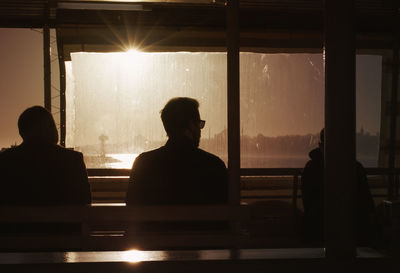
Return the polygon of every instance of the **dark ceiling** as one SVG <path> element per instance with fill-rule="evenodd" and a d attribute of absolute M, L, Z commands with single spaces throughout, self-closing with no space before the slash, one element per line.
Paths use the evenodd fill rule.
<path fill-rule="evenodd" d="M 144 11 L 101 11 L 69 10 L 61 14 L 58 8 L 59 2 L 66 3 L 103 4 L 106 10 L 108 4 L 125 4 L 130 1 L 117 2 L 107 1 L 88 1 L 65 0 L 61 1 L 53 0 L 0 0 L 0 27 L 19 27 L 38 28 L 47 23 L 54 28 L 58 24 L 99 24 L 103 22 L 100 18 L 108 17 L 112 20 L 123 14 L 141 14 L 142 24 L 164 24 L 168 25 L 177 24 L 182 26 L 203 24 L 212 26 L 224 24 L 224 16 L 225 0 L 207 0 L 187 1 L 183 0 L 167 1 L 166 0 L 157 2 L 150 0 L 139 2 L 131 1 L 143 6 Z M 240 0 L 240 19 L 242 27 L 257 28 L 294 28 L 299 27 L 322 28 L 323 0 Z M 399 4 L 397 0 L 356 0 L 356 17 L 361 28 L 382 29 L 391 29 L 395 26 L 390 24 L 398 11 Z"/>
<path fill-rule="evenodd" d="M 108 39 L 113 39 L 111 32 L 134 32 L 136 36 L 147 37 L 150 29 L 158 35 L 152 35 L 156 41 L 148 42 L 159 45 L 163 43 L 171 45 L 178 44 L 191 47 L 191 43 L 201 45 L 220 46 L 225 42 L 226 24 L 226 6 L 225 0 L 167 0 L 155 2 L 154 0 L 116 2 L 112 1 L 42 0 L 0 0 L 0 27 L 27 28 L 40 28 L 47 24 L 52 27 L 64 30 L 63 35 L 65 44 L 81 43 L 106 44 Z M 240 16 L 241 46 L 258 47 L 312 47 L 321 48 L 322 43 L 324 16 L 324 0 L 240 0 Z M 391 47 L 393 39 L 399 32 L 399 0 L 356 0 L 355 19 L 357 31 L 360 37 L 368 42 L 368 47 Z M 68 9 L 64 6 L 72 3 L 86 6 L 97 5 L 96 10 L 80 9 Z M 125 9 L 126 5 L 140 6 L 140 10 Z M 299 43 L 292 43 L 295 39 Z"/>

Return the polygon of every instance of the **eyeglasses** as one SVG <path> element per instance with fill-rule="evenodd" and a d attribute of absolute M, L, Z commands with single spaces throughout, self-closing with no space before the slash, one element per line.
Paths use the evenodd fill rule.
<path fill-rule="evenodd" d="M 203 129 L 205 125 L 206 120 L 205 122 L 205 120 L 201 120 L 200 119 L 199 124 L 200 129 Z"/>

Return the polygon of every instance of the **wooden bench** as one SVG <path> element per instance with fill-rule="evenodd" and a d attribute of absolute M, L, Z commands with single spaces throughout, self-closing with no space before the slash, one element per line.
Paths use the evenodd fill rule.
<path fill-rule="evenodd" d="M 253 211 L 247 206 L 190 206 L 185 207 L 163 206 L 136 207 L 87 206 L 83 207 L 1 207 L 0 212 L 1 223 L 19 224 L 34 223 L 81 223 L 84 228 L 84 233 L 75 236 L 53 235 L 38 236 L 31 234 L 8 236 L 0 235 L 0 247 L 9 250 L 0 252 L 0 272 L 9 272 L 144 272 L 264 272 L 269 271 L 286 273 L 293 272 L 376 272 L 380 270 L 391 273 L 392 261 L 390 257 L 365 255 L 354 259 L 341 261 L 326 259 L 324 249 L 308 249 L 303 248 L 291 249 L 251 249 L 255 247 L 262 247 L 264 242 L 255 245 L 237 226 L 257 217 L 257 210 Z M 211 221 L 226 221 L 231 223 L 233 228 L 224 232 L 199 232 L 139 234 L 135 233 L 119 235 L 112 234 L 96 236 L 94 226 L 107 223 L 123 228 L 131 225 L 149 221 L 192 221 L 196 222 Z M 156 248 L 163 251 L 149 251 Z M 177 251 L 170 248 L 185 249 Z M 138 252 L 132 249 L 145 250 Z M 71 249 L 79 251 L 67 251 Z"/>
<path fill-rule="evenodd" d="M 161 231 L 155 232 L 138 231 L 130 228 L 139 223 L 148 222 L 181 222 L 185 221 L 196 222 L 205 222 L 220 221 L 229 223 L 233 226 L 246 222 L 249 216 L 246 206 L 145 206 L 141 207 L 111 206 L 31 207 L 2 207 L 0 211 L 0 218 L 2 223 L 23 225 L 29 223 L 41 224 L 52 223 L 81 223 L 83 232 L 79 234 L 32 234 L 28 232 L 19 234 L 0 234 L 0 246 L 3 250 L 12 251 L 21 249 L 25 250 L 58 249 L 91 250 L 122 250 L 134 248 L 147 249 L 196 248 L 219 248 L 224 247 L 233 248 L 240 244 L 243 236 L 238 229 L 194 231 L 189 230 L 176 232 L 171 231 L 165 232 Z M 104 230 L 104 226 L 112 227 L 110 231 Z"/>

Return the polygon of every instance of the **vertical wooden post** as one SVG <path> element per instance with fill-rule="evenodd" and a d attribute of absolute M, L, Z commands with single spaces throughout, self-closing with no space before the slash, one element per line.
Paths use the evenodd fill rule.
<path fill-rule="evenodd" d="M 58 29 L 56 33 L 57 37 L 57 42 L 58 56 L 59 62 L 60 84 L 60 145 L 65 147 L 66 143 L 65 144 L 66 138 L 66 74 L 65 65 L 64 54 L 63 43 L 62 39 L 59 34 L 59 30 Z"/>
<path fill-rule="evenodd" d="M 239 24 L 239 0 L 228 0 L 227 7 L 227 80 L 228 126 L 228 161 L 229 183 L 229 204 L 234 205 L 240 205 L 240 99 L 239 76 L 239 47 L 240 43 L 239 38 L 240 33 Z M 231 224 L 232 233 L 236 234 L 240 232 L 239 227 L 239 223 L 233 222 Z M 232 248 L 230 254 L 232 259 L 235 259 L 239 257 L 239 252 L 237 248 Z"/>
<path fill-rule="evenodd" d="M 355 76 L 355 5 L 354 0 L 339 1 L 325 0 L 325 28 L 324 47 L 325 69 L 325 149 L 324 153 L 325 161 L 325 241 L 327 258 L 333 260 L 354 258 L 356 254 L 355 227 L 355 206 L 356 194 L 355 190 L 356 180 L 355 168 L 356 144 L 355 135 L 356 131 Z"/>
<path fill-rule="evenodd" d="M 240 99 L 239 76 L 239 32 L 239 0 L 229 0 L 227 6 L 227 84 L 228 118 L 228 159 L 229 181 L 229 196 L 230 204 L 235 205 L 240 204 Z"/>
<path fill-rule="evenodd" d="M 44 106 L 47 110 L 51 112 L 51 70 L 50 49 L 50 30 L 48 24 L 46 23 L 43 27 L 43 53 L 44 75 Z"/>
<path fill-rule="evenodd" d="M 399 39 L 395 33 L 393 50 L 392 73 L 392 89 L 390 101 L 390 129 L 389 152 L 389 168 L 393 170 L 396 166 L 396 159 L 397 149 L 396 145 L 397 133 L 397 126 L 398 118 L 397 120 L 398 112 L 398 87 L 399 65 Z M 394 173 L 389 176 L 389 180 L 388 191 L 389 200 L 393 200 L 395 195 L 394 191 L 395 185 L 395 175 Z"/>

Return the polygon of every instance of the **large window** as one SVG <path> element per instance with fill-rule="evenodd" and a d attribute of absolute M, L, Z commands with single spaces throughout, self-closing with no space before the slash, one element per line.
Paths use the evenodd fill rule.
<path fill-rule="evenodd" d="M 186 52 L 170 53 L 155 53 L 129 52 L 127 53 L 71 53 L 71 62 L 66 62 L 67 74 L 67 146 L 83 152 L 88 168 L 130 168 L 135 156 L 144 151 L 156 148 L 164 144 L 167 139 L 160 118 L 160 111 L 170 98 L 178 96 L 194 97 L 199 100 L 201 116 L 208 122 L 202 132 L 201 148 L 218 155 L 227 163 L 226 53 L 190 53 Z M 318 146 L 320 130 L 324 127 L 324 72 L 322 54 L 267 54 L 242 52 L 240 56 L 241 120 L 241 168 L 256 168 L 303 167 L 309 158 L 308 153 Z M 382 57 L 378 55 L 358 55 L 356 80 L 357 92 L 357 159 L 367 167 L 377 167 L 379 148 L 380 109 Z"/>
<path fill-rule="evenodd" d="M 227 157 L 226 53 L 155 53 L 129 52 L 127 53 L 71 53 L 71 62 L 66 62 L 67 74 L 67 134 L 66 145 L 84 153 L 87 167 L 92 168 L 104 167 L 109 168 L 130 168 L 134 159 L 139 153 L 159 147 L 165 143 L 167 138 L 160 117 L 160 111 L 169 99 L 179 96 L 195 97 L 200 103 L 200 112 L 202 119 L 206 119 L 206 126 L 202 131 L 202 136 L 200 147 L 219 156 L 226 161 Z"/>
<path fill-rule="evenodd" d="M 322 54 L 276 54 L 242 53 L 240 58 L 241 100 L 241 167 L 248 168 L 302 168 L 309 159 L 308 152 L 317 147 L 320 139 L 319 132 L 324 126 L 324 71 Z M 381 97 L 382 57 L 378 55 L 357 55 L 356 84 L 357 120 L 357 158 L 365 167 L 377 167 L 379 148 L 379 140 L 381 105 Z"/>

